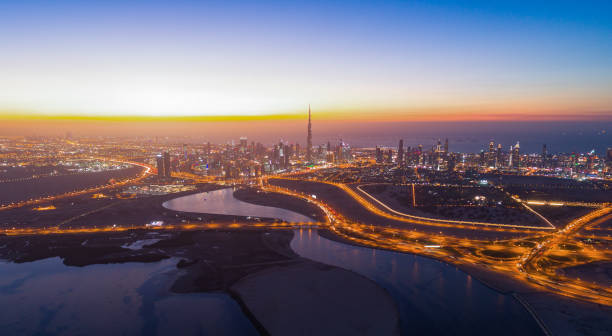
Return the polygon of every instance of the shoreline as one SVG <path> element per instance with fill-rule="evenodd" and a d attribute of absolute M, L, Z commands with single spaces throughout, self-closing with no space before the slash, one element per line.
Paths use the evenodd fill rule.
<path fill-rule="evenodd" d="M 240 201 L 252 204 L 279 208 L 292 211 L 301 214 L 319 222 L 325 222 L 325 214 L 319 207 L 300 198 L 292 197 L 279 193 L 265 191 L 257 188 L 247 187 L 243 187 L 234 191 L 233 196 Z"/>
<path fill-rule="evenodd" d="M 64 234 L 51 237 L 38 235 L 22 236 L 3 236 L 0 240 L 0 258 L 13 263 L 24 263 L 59 257 L 67 267 L 81 267 L 100 264 L 133 262 L 146 263 L 159 261 L 150 256 L 177 259 L 176 270 L 180 271 L 168 287 L 167 292 L 176 294 L 224 292 L 234 299 L 248 319 L 261 334 L 270 334 L 271 326 L 284 322 L 269 310 L 269 304 L 284 305 L 287 293 L 294 297 L 295 310 L 288 310 L 283 314 L 294 323 L 283 325 L 280 334 L 286 334 L 296 329 L 310 330 L 315 327 L 316 334 L 325 334 L 327 326 L 313 322 L 309 314 L 299 313 L 296 309 L 313 309 L 328 318 L 338 318 L 346 323 L 339 323 L 330 329 L 355 328 L 356 322 L 368 324 L 371 335 L 380 327 L 385 330 L 399 324 L 399 313 L 389 293 L 373 281 L 355 272 L 339 267 L 327 265 L 299 256 L 290 246 L 295 234 L 295 229 L 272 230 L 265 228 L 248 229 L 202 230 L 131 230 L 119 232 L 83 234 Z M 378 304 L 360 308 L 361 296 L 351 295 L 357 291 Z M 318 299 L 313 301 L 309 283 L 319 289 Z M 124 247 L 143 241 L 152 241 L 133 250 Z M 328 295 L 340 287 L 344 288 L 343 295 Z M 342 311 L 352 312 L 335 317 L 333 307 Z M 257 290 L 251 291 L 247 281 L 255 281 Z M 262 277 L 278 284 L 271 289 L 267 280 L 261 282 Z M 283 289 L 285 294 L 280 296 L 281 284 L 285 284 Z M 266 300 L 257 299 L 257 295 L 264 295 Z M 387 312 L 376 315 L 376 311 Z"/>

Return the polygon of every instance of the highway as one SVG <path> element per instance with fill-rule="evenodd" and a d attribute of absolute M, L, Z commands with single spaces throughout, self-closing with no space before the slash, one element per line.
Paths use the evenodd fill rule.
<path fill-rule="evenodd" d="M 360 245 L 428 256 L 456 265 L 481 268 L 524 284 L 565 296 L 612 306 L 612 290 L 595 284 L 556 275 L 553 269 L 543 269 L 537 266 L 539 261 L 558 245 L 578 235 L 581 229 L 595 225 L 610 216 L 612 207 L 598 207 L 586 215 L 571 222 L 562 231 L 550 226 L 541 227 L 440 219 L 410 215 L 391 208 L 358 186 L 354 188 L 347 184 L 324 181 L 316 181 L 337 187 L 369 212 L 377 216 L 400 222 L 430 227 L 465 229 L 475 232 L 491 230 L 527 234 L 523 237 L 501 240 L 462 238 L 447 235 L 442 231 L 418 231 L 412 226 L 401 227 L 372 225 L 353 221 L 321 199 L 314 196 L 267 183 L 270 178 L 304 181 L 298 174 L 284 174 L 257 178 L 260 189 L 300 198 L 317 206 L 325 213 L 326 219 L 320 223 L 192 223 L 154 227 L 140 225 L 117 227 L 65 229 L 61 225 L 50 228 L 14 228 L 3 231 L 7 235 L 105 232 L 138 228 L 153 230 L 160 229 L 173 230 L 264 228 L 275 229 L 287 229 L 304 227 L 315 228 L 327 228 L 342 238 Z M 11 207 L 37 204 L 59 198 L 74 196 L 137 182 L 154 172 L 154 168 L 140 163 L 108 159 L 112 161 L 137 165 L 145 168 L 138 177 L 117 182 L 113 184 L 20 203 Z M 199 178 L 195 182 L 210 182 L 211 178 Z M 176 177 L 193 178 L 190 174 L 176 174 Z M 592 251 L 592 257 L 601 257 L 598 251 Z M 244 182 L 243 179 L 224 183 Z M 85 216 L 102 209 L 96 209 Z"/>
<path fill-rule="evenodd" d="M 533 232 L 531 236 L 537 239 L 544 238 L 543 242 L 536 244 L 533 248 L 523 247 L 516 247 L 516 244 L 529 239 L 513 239 L 495 242 L 484 240 L 466 239 L 418 232 L 408 229 L 375 226 L 351 222 L 324 202 L 309 195 L 283 188 L 264 184 L 264 189 L 306 199 L 316 204 L 329 215 L 329 229 L 344 239 L 367 246 L 378 248 L 430 256 L 453 264 L 480 267 L 496 272 L 521 283 L 571 298 L 612 306 L 612 289 L 592 283 L 587 283 L 578 279 L 557 276 L 553 269 L 546 272 L 536 267 L 526 267 L 534 263 L 548 251 L 550 247 L 557 245 L 578 232 L 582 228 L 595 225 L 612 217 L 607 217 L 612 211 L 612 207 L 599 208 L 571 222 L 562 230 L 538 227 L 544 235 Z M 353 197 L 365 208 L 374 213 L 389 218 L 397 219 L 397 216 L 391 215 L 366 201 L 349 187 L 334 183 L 325 182 L 339 187 Z M 483 252 L 501 247 L 511 251 L 516 251 L 520 258 L 498 259 L 486 256 Z M 404 218 L 404 220 L 425 225 L 429 224 L 439 226 L 440 222 L 417 219 Z M 463 221 L 450 221 L 447 225 L 463 225 Z"/>
<path fill-rule="evenodd" d="M 90 158 L 93 160 L 101 160 L 125 164 L 135 165 L 143 168 L 141 174 L 136 177 L 117 181 L 108 184 L 74 191 L 56 195 L 32 199 L 0 206 L 0 211 L 39 204 L 63 198 L 72 197 L 118 187 L 127 185 L 138 182 L 146 177 L 154 171 L 154 168 L 143 163 L 106 158 Z"/>

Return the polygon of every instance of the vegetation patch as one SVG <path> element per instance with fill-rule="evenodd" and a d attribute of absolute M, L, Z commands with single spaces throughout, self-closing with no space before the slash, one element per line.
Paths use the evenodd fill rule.
<path fill-rule="evenodd" d="M 518 257 L 522 254 L 516 252 L 505 250 L 484 250 L 480 252 L 485 256 L 500 259 L 513 259 Z"/>

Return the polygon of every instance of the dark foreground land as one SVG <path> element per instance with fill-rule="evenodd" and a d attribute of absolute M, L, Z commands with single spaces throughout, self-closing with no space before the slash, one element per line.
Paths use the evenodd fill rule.
<path fill-rule="evenodd" d="M 300 334 L 333 335 L 341 334 L 386 335 L 399 334 L 399 317 L 394 301 L 385 291 L 373 282 L 350 271 L 300 258 L 288 247 L 294 232 L 289 230 L 201 230 L 196 231 L 130 230 L 122 232 L 26 236 L 0 236 L 0 258 L 19 263 L 60 256 L 66 265 L 83 267 L 87 265 L 132 262 L 153 262 L 169 258 L 178 260 L 176 266 L 181 271 L 169 290 L 176 293 L 211 292 L 223 291 L 228 293 L 238 301 L 243 310 L 260 332 L 275 335 Z"/>
<path fill-rule="evenodd" d="M 455 220 L 477 221 L 481 222 L 536 226 L 544 225 L 542 220 L 513 200 L 507 195 L 496 189 L 476 186 L 464 186 L 460 187 L 448 186 L 415 185 L 414 206 L 413 203 L 412 188 L 405 186 L 395 186 L 388 184 L 370 184 L 361 186 L 361 188 L 392 208 L 413 215 Z M 484 198 L 477 202 L 478 198 Z"/>

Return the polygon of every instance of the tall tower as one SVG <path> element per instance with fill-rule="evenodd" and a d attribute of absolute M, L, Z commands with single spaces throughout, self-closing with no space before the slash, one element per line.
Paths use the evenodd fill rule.
<path fill-rule="evenodd" d="M 163 155 L 163 159 L 164 177 L 171 177 L 171 170 L 172 166 L 171 165 L 171 161 L 169 152 L 164 152 Z"/>
<path fill-rule="evenodd" d="M 158 178 L 163 178 L 165 173 L 164 164 L 164 160 L 162 155 L 160 154 L 156 156 L 157 168 Z"/>
<path fill-rule="evenodd" d="M 310 105 L 309 103 L 308 114 L 308 123 L 307 140 L 306 162 L 311 162 L 312 158 L 312 133 L 311 116 L 311 112 Z"/>
<path fill-rule="evenodd" d="M 404 161 L 404 154 L 403 139 L 400 139 L 399 141 L 398 150 L 397 163 L 398 165 L 403 167 L 405 162 Z"/>
<path fill-rule="evenodd" d="M 518 140 L 515 146 L 514 145 L 513 154 L 513 164 L 512 166 L 516 168 L 520 168 L 520 146 Z"/>

